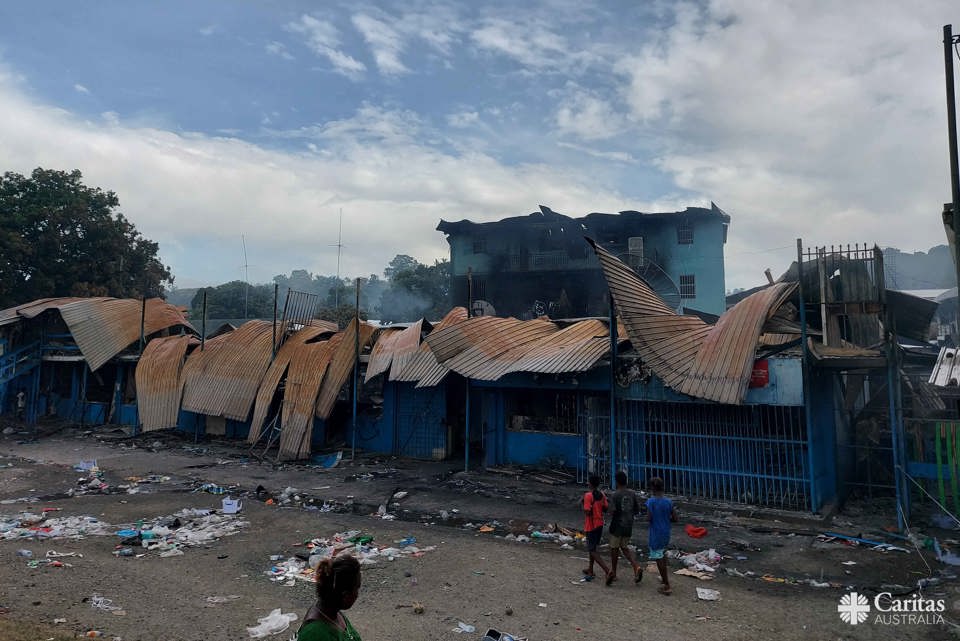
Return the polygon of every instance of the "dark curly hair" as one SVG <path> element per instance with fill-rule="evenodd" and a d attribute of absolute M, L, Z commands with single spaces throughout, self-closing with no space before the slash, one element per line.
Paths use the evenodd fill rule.
<path fill-rule="evenodd" d="M 348 594 L 357 589 L 360 579 L 360 565 L 357 559 L 350 555 L 341 555 L 332 560 L 326 558 L 320 562 L 316 569 L 316 592 L 318 600 L 322 602 L 334 602 L 339 603 L 343 596 Z"/>

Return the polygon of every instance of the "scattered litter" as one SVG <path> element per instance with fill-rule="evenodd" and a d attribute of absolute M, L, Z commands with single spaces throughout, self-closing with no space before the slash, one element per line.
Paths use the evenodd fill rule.
<path fill-rule="evenodd" d="M 458 622 L 458 627 L 453 629 L 454 632 L 461 633 L 472 633 L 476 630 L 475 626 L 467 624 L 463 622 Z"/>
<path fill-rule="evenodd" d="M 37 515 L 29 513 L 23 513 L 14 517 L 0 516 L 0 540 L 27 539 L 45 540 L 44 539 L 62 538 L 81 539 L 89 535 L 109 535 L 113 533 L 111 528 L 108 524 L 90 516 L 76 516 L 47 519 L 45 515 Z"/>
<path fill-rule="evenodd" d="M 21 557 L 29 559 L 33 557 L 33 553 L 31 550 L 25 549 L 21 549 L 17 551 L 17 555 Z"/>
<path fill-rule="evenodd" d="M 712 580 L 714 577 L 714 573 L 709 572 L 693 570 L 689 568 L 681 568 L 673 573 L 677 575 L 694 577 L 700 580 Z"/>
<path fill-rule="evenodd" d="M 288 628 L 291 622 L 296 620 L 299 616 L 295 613 L 291 613 L 283 614 L 280 608 L 277 608 L 268 615 L 258 619 L 258 625 L 246 628 L 251 638 L 261 638 L 282 632 Z"/>
<path fill-rule="evenodd" d="M 706 528 L 700 526 L 696 526 L 692 524 L 687 524 L 685 527 L 685 531 L 688 536 L 695 539 L 699 539 L 704 537 L 708 533 Z"/>
<path fill-rule="evenodd" d="M 480 641 L 527 641 L 527 638 L 519 638 L 507 633 L 503 633 L 493 629 L 488 629 Z"/>
<path fill-rule="evenodd" d="M 538 603 L 538 607 L 545 608 L 547 608 L 547 604 L 543 602 L 539 602 L 541 603 Z"/>
<path fill-rule="evenodd" d="M 90 599 L 91 605 L 93 608 L 119 615 L 121 616 L 126 614 L 124 610 L 119 606 L 114 605 L 112 600 L 103 597 L 94 593 Z"/>
<path fill-rule="evenodd" d="M 94 458 L 94 460 L 83 460 L 79 461 L 75 466 L 74 464 L 73 470 L 77 472 L 84 472 L 97 471 L 98 469 L 97 462 Z"/>
<path fill-rule="evenodd" d="M 282 555 L 271 555 L 271 568 L 264 572 L 275 582 L 281 583 L 286 586 L 293 586 L 296 580 L 313 582 L 315 574 L 315 569 L 323 559 L 331 559 L 344 552 L 351 554 L 364 566 L 372 565 L 383 559 L 390 561 L 405 557 L 419 558 L 428 552 L 436 550 L 435 546 L 420 547 L 416 545 L 416 539 L 411 536 L 396 542 L 396 545 L 382 546 L 375 544 L 372 536 L 364 534 L 358 530 L 336 533 L 331 538 L 316 538 L 306 542 L 305 546 L 311 551 L 307 561 L 294 556 L 284 559 Z"/>
<path fill-rule="evenodd" d="M 222 512 L 225 514 L 236 514 L 242 510 L 242 501 L 238 499 L 228 498 L 224 498 L 222 501 Z"/>
<path fill-rule="evenodd" d="M 229 602 L 241 598 L 240 595 L 229 595 L 225 596 L 210 596 L 206 597 L 206 603 L 210 606 Z"/>
<path fill-rule="evenodd" d="M 53 620 L 53 624 L 59 624 L 68 622 L 66 618 L 56 618 L 54 619 Z"/>
<path fill-rule="evenodd" d="M 679 554 L 678 558 L 689 569 L 700 572 L 708 572 L 712 573 L 716 571 L 716 567 L 722 559 L 721 555 L 716 552 L 713 548 L 692 554 Z"/>
<path fill-rule="evenodd" d="M 934 550 L 937 560 L 943 563 L 954 566 L 960 566 L 960 556 L 952 552 L 944 551 L 941 546 L 939 540 L 935 539 L 933 540 Z"/>
<path fill-rule="evenodd" d="M 312 463 L 326 469 L 331 469 L 337 466 L 341 462 L 343 453 L 342 450 L 334 453 L 324 454 L 319 454 L 312 457 Z"/>
<path fill-rule="evenodd" d="M 849 544 L 856 545 L 861 544 L 871 546 L 873 550 L 886 552 L 889 551 L 897 551 L 907 553 L 911 552 L 906 548 L 892 545 L 884 542 L 860 538 L 833 532 L 825 532 L 817 537 L 820 542 L 828 542 L 838 540 Z"/>
<path fill-rule="evenodd" d="M 721 600 L 720 592 L 717 590 L 705 588 L 697 587 L 696 590 L 698 599 L 706 601 L 717 601 Z"/>
<path fill-rule="evenodd" d="M 203 483 L 194 490 L 194 492 L 205 492 L 216 495 L 220 495 L 227 494 L 229 490 L 225 488 L 219 486 L 213 483 Z"/>
<path fill-rule="evenodd" d="M 855 561 L 845 561 L 841 563 L 841 564 L 845 566 L 850 566 L 855 565 L 858 563 Z"/>

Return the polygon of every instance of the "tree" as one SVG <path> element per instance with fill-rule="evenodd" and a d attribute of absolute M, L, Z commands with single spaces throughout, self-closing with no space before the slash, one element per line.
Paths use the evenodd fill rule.
<path fill-rule="evenodd" d="M 392 273 L 388 287 L 381 297 L 378 312 L 382 320 L 398 322 L 415 320 L 421 317 L 427 317 L 431 319 L 439 319 L 449 310 L 450 270 L 449 260 L 436 261 L 430 266 L 414 261 L 415 265 Z"/>
<path fill-rule="evenodd" d="M 36 168 L 29 178 L 13 172 L 4 173 L 0 180 L 0 307 L 6 307 L 45 297 L 74 296 L 106 296 L 123 297 L 162 296 L 166 287 L 174 281 L 169 269 L 160 262 L 157 244 L 143 237 L 117 209 L 120 201 L 115 193 L 83 185 L 81 171 L 66 172 Z"/>
<path fill-rule="evenodd" d="M 387 280 L 393 280 L 396 275 L 403 272 L 415 270 L 417 266 L 422 265 L 415 259 L 408 255 L 396 255 L 388 264 L 384 271 L 384 275 Z"/>
<path fill-rule="evenodd" d="M 243 281 L 237 280 L 216 286 L 198 289 L 191 302 L 191 318 L 202 319 L 204 292 L 207 296 L 207 319 L 218 319 L 273 318 L 273 287 L 269 285 L 249 285 Z"/>

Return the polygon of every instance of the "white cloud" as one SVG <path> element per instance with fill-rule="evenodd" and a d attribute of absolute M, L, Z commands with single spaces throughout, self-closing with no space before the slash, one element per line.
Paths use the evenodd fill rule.
<path fill-rule="evenodd" d="M 574 136 L 582 140 L 589 141 L 609 139 L 623 132 L 628 124 L 624 115 L 616 110 L 610 102 L 600 97 L 597 93 L 586 90 L 571 83 L 564 90 L 557 93 L 560 102 L 555 113 L 555 119 L 559 133 Z"/>
<path fill-rule="evenodd" d="M 398 75 L 408 73 L 409 69 L 401 62 L 400 57 L 404 47 L 403 37 L 397 31 L 385 22 L 365 14 L 360 13 L 353 16 L 352 21 L 353 25 L 361 34 L 372 50 L 376 64 L 381 73 L 388 75 Z"/>
<path fill-rule="evenodd" d="M 623 163 L 633 164 L 637 163 L 637 159 L 628 153 L 620 151 L 607 151 L 599 150 L 584 146 L 566 142 L 558 142 L 557 145 L 563 148 L 567 148 L 590 156 L 607 160 Z"/>
<path fill-rule="evenodd" d="M 272 41 L 265 45 L 265 50 L 268 54 L 280 57 L 286 60 L 291 61 L 295 59 L 293 55 L 289 53 L 286 47 L 283 43 L 276 41 Z"/>
<path fill-rule="evenodd" d="M 73 85 L 73 89 L 77 92 L 82 94 L 89 95 L 91 91 L 87 87 L 81 84 L 77 83 Z"/>
<path fill-rule="evenodd" d="M 822 4 L 797 1 L 769 5 L 742 0 L 715 0 L 706 4 L 674 4 L 672 25 L 616 67 L 629 82 L 623 89 L 633 118 L 658 150 L 657 165 L 673 177 L 678 187 L 714 201 L 732 214 L 727 278 L 729 287 L 762 282 L 761 268 L 752 252 L 791 245 L 797 236 L 809 243 L 874 242 L 916 250 L 945 242 L 939 213 L 948 191 L 940 25 L 949 22 L 957 6 L 948 0 L 907 6 L 896 2 Z M 773 266 L 775 272 L 789 261 L 789 249 Z"/>
<path fill-rule="evenodd" d="M 453 113 L 446 115 L 448 125 L 454 128 L 466 128 L 471 127 L 479 123 L 479 113 L 476 111 L 460 111 L 462 112 Z"/>
<path fill-rule="evenodd" d="M 215 24 L 211 24 L 206 26 L 199 29 L 200 34 L 206 37 L 210 36 L 219 31 L 219 27 Z"/>
<path fill-rule="evenodd" d="M 329 22 L 320 20 L 310 15 L 303 14 L 298 21 L 289 23 L 286 27 L 289 31 L 304 36 L 308 47 L 316 54 L 326 58 L 333 66 L 336 72 L 351 78 L 356 78 L 366 70 L 366 65 L 340 50 L 339 31 Z"/>
<path fill-rule="evenodd" d="M 334 269 L 338 209 L 344 209 L 343 274 L 378 273 L 396 253 L 408 253 L 426 262 L 449 254 L 446 242 L 434 229 L 440 218 L 488 220 L 534 211 L 538 203 L 546 203 L 558 211 L 577 214 L 620 207 L 625 198 L 581 172 L 549 164 L 505 165 L 478 151 L 448 152 L 419 141 L 437 136 L 416 114 L 364 104 L 354 116 L 293 133 L 316 146 L 301 153 L 275 151 L 233 138 L 176 133 L 154 127 L 130 125 L 112 114 L 102 122 L 88 122 L 30 99 L 0 68 L 0 109 L 7 117 L 0 120 L 0 165 L 25 174 L 37 166 L 82 170 L 85 183 L 117 191 L 124 212 L 144 235 L 160 243 L 162 257 L 184 281 L 222 282 L 239 276 L 239 235 L 246 235 L 252 278 L 261 282 L 297 267 L 330 274 Z"/>

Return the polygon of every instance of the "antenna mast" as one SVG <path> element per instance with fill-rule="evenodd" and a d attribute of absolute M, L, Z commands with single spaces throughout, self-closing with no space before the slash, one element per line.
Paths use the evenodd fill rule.
<path fill-rule="evenodd" d="M 241 234 L 244 262 L 244 306 L 244 320 L 246 320 L 248 316 L 248 303 L 249 283 L 249 279 L 247 255 L 245 243 L 245 236 Z"/>
<path fill-rule="evenodd" d="M 335 309 L 339 309 L 339 292 L 341 287 L 340 270 L 340 266 L 342 246 L 342 208 L 339 209 L 339 225 L 337 249 L 337 271 L 336 275 L 337 281 L 335 288 Z"/>

